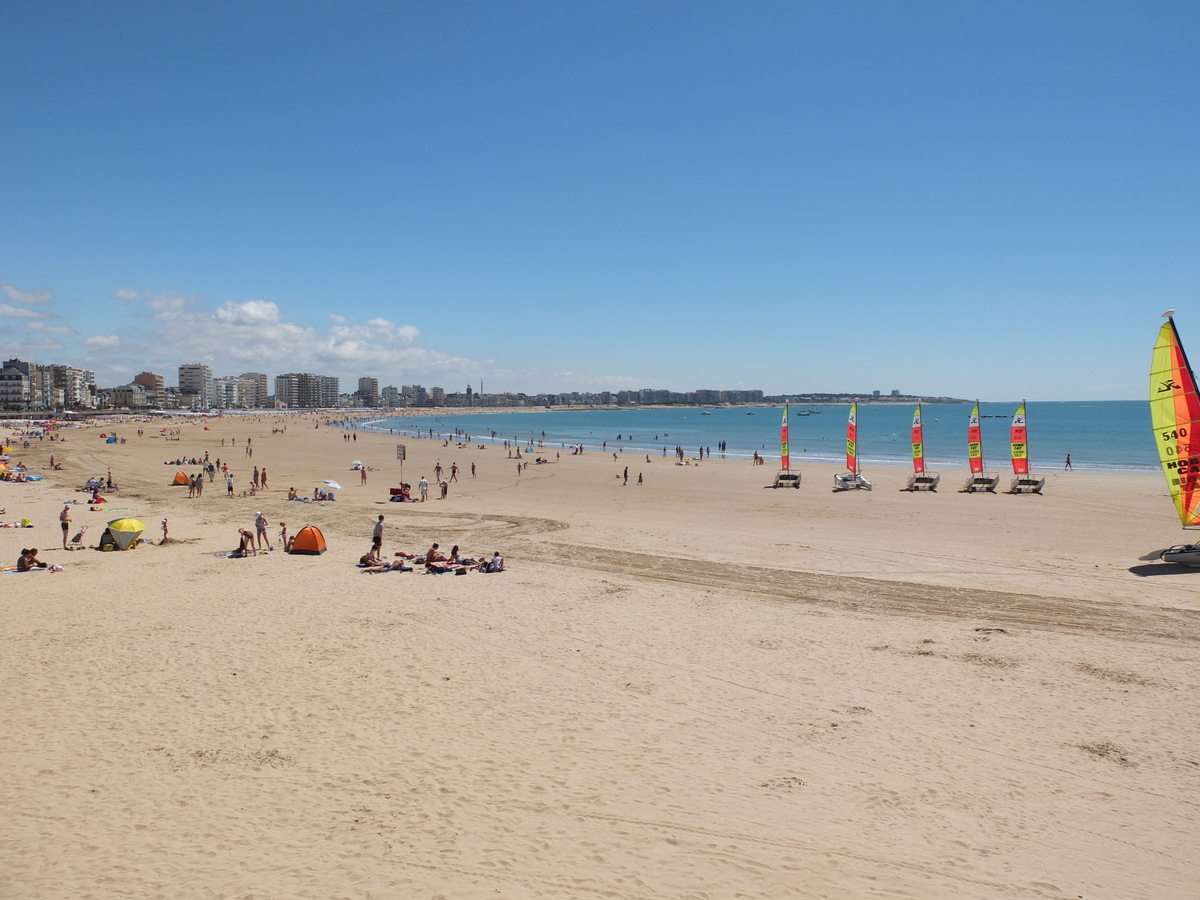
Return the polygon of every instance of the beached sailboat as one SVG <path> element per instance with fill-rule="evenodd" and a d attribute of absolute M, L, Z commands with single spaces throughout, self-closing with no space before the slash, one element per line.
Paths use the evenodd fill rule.
<path fill-rule="evenodd" d="M 1200 430 L 1200 404 L 1195 379 L 1175 326 L 1172 309 L 1163 315 L 1169 320 L 1161 327 L 1153 352 L 1150 382 L 1150 412 L 1156 443 L 1170 493 L 1184 528 L 1200 526 Z M 1181 544 L 1143 557 L 1190 565 L 1200 565 L 1200 544 Z"/>
<path fill-rule="evenodd" d="M 791 472 L 790 467 L 789 440 L 788 434 L 789 422 L 788 402 L 785 401 L 782 419 L 781 432 L 781 459 L 780 470 L 776 475 L 772 487 L 793 487 L 799 489 L 801 478 L 800 472 Z"/>
<path fill-rule="evenodd" d="M 913 415 L 911 436 L 913 467 L 913 474 L 909 477 L 907 490 L 912 491 L 935 491 L 940 481 L 940 475 L 935 473 L 927 473 L 925 466 L 922 411 L 918 402 Z"/>
<path fill-rule="evenodd" d="M 847 473 L 834 475 L 835 490 L 840 491 L 855 489 L 873 490 L 871 483 L 862 477 L 859 466 L 857 451 L 857 403 L 853 403 L 850 409 L 847 430 L 846 457 Z"/>
<path fill-rule="evenodd" d="M 1014 415 L 1010 433 L 1011 458 L 1014 476 L 1012 480 L 1009 493 L 1040 493 L 1045 484 L 1045 478 L 1031 475 L 1029 469 L 1029 461 L 1026 419 L 1026 403 L 1024 399 Z"/>
<path fill-rule="evenodd" d="M 970 471 L 970 475 L 963 488 L 963 492 L 994 492 L 999 482 L 999 475 L 984 472 L 984 465 L 979 406 L 978 399 L 972 409 L 969 421 L 968 434 L 968 451 Z"/>

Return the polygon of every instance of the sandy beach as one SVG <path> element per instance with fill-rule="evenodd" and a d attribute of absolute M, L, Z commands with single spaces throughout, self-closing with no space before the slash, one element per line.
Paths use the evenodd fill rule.
<path fill-rule="evenodd" d="M 74 428 L 15 452 L 43 482 L 0 485 L 0 521 L 32 520 L 34 529 L 0 528 L 0 555 L 7 566 L 28 546 L 64 572 L 5 575 L 0 680 L 5 702 L 0 779 L 0 897 L 25 898 L 696 898 L 1193 898 L 1200 890 L 1200 710 L 1200 572 L 1137 559 L 1184 539 L 1161 475 L 1049 472 L 1044 496 L 960 495 L 965 470 L 944 471 L 938 494 L 907 494 L 904 468 L 867 468 L 874 492 L 832 493 L 834 468 L 801 464 L 801 490 L 770 490 L 774 466 L 717 460 L 677 467 L 668 459 L 590 452 L 518 470 L 504 450 L 406 438 L 405 481 L 431 481 L 428 503 L 388 503 L 400 472 L 393 436 L 357 432 L 354 441 L 310 416 L 259 416 L 137 425 Z M 505 555 L 502 575 L 363 574 L 355 567 L 379 513 L 385 517 L 384 554 L 458 544 L 471 556 Z M 146 522 L 145 544 L 130 552 L 62 551 L 58 514 L 86 479 L 111 472 L 118 486 L 99 512 L 76 502 L 71 523 L 94 546 L 107 520 L 128 515 Z M 330 548 L 321 556 L 224 557 L 262 510 L 272 536 L 316 524 Z M 269 470 L 269 491 L 229 499 L 220 477 L 192 500 L 164 461 L 205 454 L 228 462 L 243 493 L 254 464 Z M 345 486 L 328 505 L 286 501 L 289 486 L 308 497 L 327 478 Z M 460 470 L 444 501 L 432 483 L 437 462 Z M 371 467 L 365 486 L 349 467 L 356 458 Z M 173 541 L 159 544 L 164 517 Z"/>

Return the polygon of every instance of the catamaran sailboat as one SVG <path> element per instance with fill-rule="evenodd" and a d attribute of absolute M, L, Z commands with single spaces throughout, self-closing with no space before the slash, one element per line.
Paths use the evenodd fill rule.
<path fill-rule="evenodd" d="M 1026 403 L 1024 399 L 1014 415 L 1010 433 L 1011 461 L 1015 477 L 1011 481 L 1009 494 L 1028 493 L 1041 493 L 1046 481 L 1045 477 L 1031 475 L 1029 471 L 1029 461 L 1026 420 Z"/>
<path fill-rule="evenodd" d="M 1161 328 L 1152 356 L 1150 395 L 1151 419 L 1160 458 L 1174 504 L 1184 528 L 1200 526 L 1200 430 L 1200 404 L 1194 376 L 1175 327 L 1172 310 L 1163 315 L 1169 320 Z M 1141 557 L 1200 567 L 1200 544 L 1178 545 Z"/>
<path fill-rule="evenodd" d="M 857 439 L 857 403 L 853 403 L 850 410 L 847 431 L 846 455 L 847 473 L 834 475 L 835 491 L 845 491 L 853 489 L 859 489 L 872 490 L 872 484 L 861 475 L 856 449 Z"/>
<path fill-rule="evenodd" d="M 913 415 L 911 438 L 913 466 L 914 472 L 908 479 L 908 491 L 928 491 L 935 492 L 940 480 L 940 474 L 926 472 L 924 455 L 923 424 L 921 406 L 918 402 Z"/>
<path fill-rule="evenodd" d="M 788 404 L 786 400 L 782 418 L 781 433 L 781 459 L 780 470 L 776 475 L 772 486 L 776 488 L 781 487 L 789 487 L 800 488 L 801 476 L 799 472 L 791 472 L 790 467 L 788 429 L 789 425 L 788 418 Z"/>
<path fill-rule="evenodd" d="M 989 492 L 994 493 L 999 483 L 1000 475 L 984 472 L 979 405 L 977 399 L 970 415 L 968 433 L 968 448 L 970 475 L 965 484 L 962 492 L 970 493 L 975 492 Z"/>

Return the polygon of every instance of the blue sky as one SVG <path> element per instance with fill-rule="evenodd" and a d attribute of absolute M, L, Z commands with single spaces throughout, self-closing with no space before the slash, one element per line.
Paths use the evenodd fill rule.
<path fill-rule="evenodd" d="M 306 371 L 401 384 L 512 391 L 743 387 L 775 392 L 889 390 L 990 399 L 1142 398 L 1160 312 L 1174 306 L 1183 338 L 1200 348 L 1200 8 L 1195 2 L 723 2 L 127 3 L 7 2 L 0 7 L 0 286 L 0 354 L 93 367 L 102 386 L 200 361 L 221 373 Z"/>

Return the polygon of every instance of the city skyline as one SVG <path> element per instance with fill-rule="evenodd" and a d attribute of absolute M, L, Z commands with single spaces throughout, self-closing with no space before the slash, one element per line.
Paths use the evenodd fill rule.
<path fill-rule="evenodd" d="M 1200 196 L 1199 126 L 1200 64 L 1189 39 L 1200 27 L 1200 6 L 1179 2 L 955 4 L 647 2 L 478 4 L 272 2 L 175 7 L 120 0 L 94 7 L 53 0 L 4 7 L 6 140 L 0 148 L 0 357 L 59 362 L 95 371 L 106 386 L 192 360 L 222 372 L 319 372 L 396 384 L 488 385 L 504 393 L 692 388 L 703 383 L 777 393 L 891 390 L 992 399 L 1129 399 L 1142 397 L 1158 314 L 1174 306 L 1183 339 L 1199 340 Z"/>

